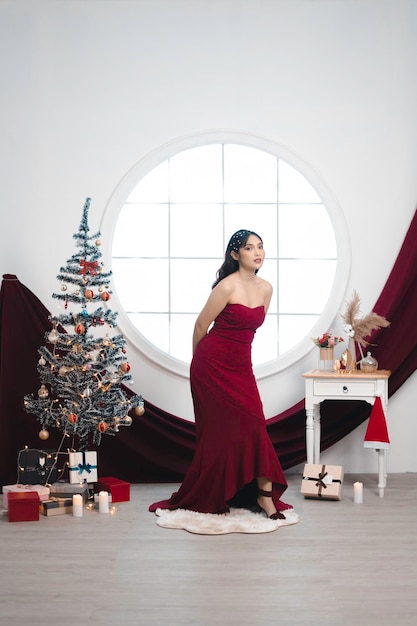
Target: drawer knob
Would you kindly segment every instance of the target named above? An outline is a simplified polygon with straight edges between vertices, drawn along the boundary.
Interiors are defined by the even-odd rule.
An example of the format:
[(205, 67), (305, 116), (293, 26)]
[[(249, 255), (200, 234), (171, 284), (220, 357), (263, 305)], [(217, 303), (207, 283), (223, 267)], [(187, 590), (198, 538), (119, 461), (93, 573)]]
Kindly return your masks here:
[(345, 384), (342, 389), (343, 391), (343, 393), (348, 393), (348, 388)]

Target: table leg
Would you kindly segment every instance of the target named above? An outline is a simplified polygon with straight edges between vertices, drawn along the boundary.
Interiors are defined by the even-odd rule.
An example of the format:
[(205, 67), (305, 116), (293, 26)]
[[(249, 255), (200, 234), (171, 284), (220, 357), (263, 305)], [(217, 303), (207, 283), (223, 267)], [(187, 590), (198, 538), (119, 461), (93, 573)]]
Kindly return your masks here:
[(384, 497), (384, 491), (386, 484), (386, 476), (385, 453), (385, 449), (377, 449), (378, 459), (378, 481), (379, 497), (382, 498)]
[(315, 432), (314, 428), (315, 424), (314, 413), (315, 413), (314, 409), (306, 409), (306, 449), (307, 463), (312, 464), (314, 463), (314, 440)]
[(321, 421), (320, 406), (316, 406), (314, 413), (314, 464), (320, 464), (321, 442)]

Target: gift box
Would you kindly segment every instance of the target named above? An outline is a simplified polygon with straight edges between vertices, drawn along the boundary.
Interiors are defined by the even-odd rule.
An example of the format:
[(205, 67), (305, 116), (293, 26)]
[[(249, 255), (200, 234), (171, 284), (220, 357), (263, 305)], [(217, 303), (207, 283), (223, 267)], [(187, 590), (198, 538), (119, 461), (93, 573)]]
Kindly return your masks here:
[(57, 481), (58, 477), (58, 471), (56, 467), (56, 453), (52, 451), (48, 451), (26, 448), (19, 451), (17, 460), (18, 478), (17, 482), (21, 484), (39, 484), (43, 485)]
[(33, 493), (37, 493), (41, 502), (49, 498), (50, 491), (49, 486), (42, 485), (38, 484), (33, 485), (21, 484), (16, 484), (12, 485), (6, 485), (2, 487), (3, 493), (3, 508), (8, 509), (8, 494), (12, 492), (19, 493), (26, 492)]
[(93, 483), (97, 481), (97, 451), (86, 451), (84, 452), (69, 452), (69, 477), (70, 483), (78, 483), (82, 482)]
[(94, 491), (97, 493), (101, 491), (108, 491), (111, 495), (112, 499), (112, 503), (127, 501), (130, 501), (130, 483), (124, 481), (117, 478), (111, 477), (103, 477), (97, 482), (94, 487)]
[(77, 483), (73, 484), (63, 481), (59, 481), (50, 485), (50, 498), (71, 498), (72, 500), (72, 495), (77, 494), (81, 494), (83, 498), (84, 502), (87, 502), (89, 495), (89, 489), (87, 483)]
[(344, 474), (342, 466), (338, 466), (317, 464), (305, 464), (303, 472), (303, 478), (301, 484), (301, 494), (308, 498), (317, 498), (333, 500), (340, 500)]
[(39, 494), (35, 491), (23, 491), (17, 492), (11, 491), (7, 493), (8, 507), (8, 518), (10, 522), (27, 521), (39, 521), (39, 505), (40, 501)]
[(72, 513), (72, 509), (73, 505), (72, 498), (53, 498), (40, 503), (40, 511), (42, 515), (48, 516), (52, 516), (61, 515), (65, 514)]

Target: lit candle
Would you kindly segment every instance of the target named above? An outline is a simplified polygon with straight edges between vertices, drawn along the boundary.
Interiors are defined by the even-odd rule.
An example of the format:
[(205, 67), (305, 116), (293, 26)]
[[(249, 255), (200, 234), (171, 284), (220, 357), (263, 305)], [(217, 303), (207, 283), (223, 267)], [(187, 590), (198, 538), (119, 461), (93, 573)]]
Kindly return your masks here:
[(83, 500), (81, 495), (79, 494), (74, 494), (72, 498), (73, 508), (73, 516), (77, 517), (81, 517), (83, 514)]
[(363, 503), (363, 484), (360, 482), (356, 482), (353, 484), (354, 496), (354, 503)]
[(108, 492), (104, 491), (100, 491), (102, 492), (99, 492), (99, 512), (102, 513), (109, 513), (109, 496)]
[[(95, 493), (94, 496), (94, 503), (99, 503), (99, 493)], [(109, 505), (112, 501), (112, 496), (109, 492), (108, 494), (108, 497)]]

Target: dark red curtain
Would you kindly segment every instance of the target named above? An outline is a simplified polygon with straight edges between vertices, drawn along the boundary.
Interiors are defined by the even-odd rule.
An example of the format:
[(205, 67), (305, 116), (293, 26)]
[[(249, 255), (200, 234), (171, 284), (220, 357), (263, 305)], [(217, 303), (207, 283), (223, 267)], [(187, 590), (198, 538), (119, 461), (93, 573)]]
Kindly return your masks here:
[[(45, 343), (45, 334), (51, 327), (48, 318), (49, 312), (34, 294), (13, 275), (5, 274), (3, 278), (0, 294), (0, 477), (2, 485), (17, 482), (17, 452), (25, 446), (44, 449), (57, 449), (63, 437), (61, 431), (53, 432), (46, 443), (37, 438), (40, 426), (35, 417), (28, 415), (23, 408), (23, 397), (29, 393), (36, 393), (40, 383), (36, 367), (39, 357), (38, 348)], [(146, 413), (140, 418), (132, 415), (133, 423), (131, 427), (121, 429), (117, 437), (104, 436), (98, 451), (99, 474), (115, 476), (133, 482), (181, 482), (192, 457), (195, 443), (195, 424), (172, 415), (145, 401)], [(378, 359), (380, 368), (392, 370), (388, 394), (393, 394), (414, 371), (417, 363), (417, 334), (414, 329), (417, 305), (417, 247), (414, 243), (417, 239), (417, 216), (416, 212), (391, 274), (373, 310), (391, 321), (390, 327), (375, 333), (370, 337), (373, 355)], [(295, 405), (267, 421), (268, 432), (285, 470), (306, 461), (304, 398)], [(321, 404), (322, 430), (322, 450), (328, 448), (351, 432), (369, 416), (371, 406), (363, 402), (338, 402), (326, 401)]]
[(391, 323), (390, 327), (373, 332), (369, 339), (372, 345), (370, 347), (372, 354), (378, 361), (380, 369), (390, 369), (392, 374), (389, 380), (389, 395), (394, 394), (416, 369), (417, 359), (417, 333), (416, 329), (417, 315), (417, 211), (416, 211), (395, 263), (384, 288), (373, 309), (379, 314), (387, 318)]

